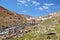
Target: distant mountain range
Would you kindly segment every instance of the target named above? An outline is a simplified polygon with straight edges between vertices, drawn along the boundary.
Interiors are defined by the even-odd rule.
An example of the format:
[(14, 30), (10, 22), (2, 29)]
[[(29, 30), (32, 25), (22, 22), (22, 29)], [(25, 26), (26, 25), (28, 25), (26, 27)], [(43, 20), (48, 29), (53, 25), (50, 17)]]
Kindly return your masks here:
[[(5, 40), (13, 40), (13, 38), (16, 38), (17, 36), (19, 38), (22, 37), (22, 39), (18, 39), (18, 40), (26, 40), (24, 39), (24, 35), (23, 34), (26, 34), (26, 36), (29, 36), (27, 35), (27, 32), (29, 35), (32, 35), (32, 34), (29, 34), (29, 32), (32, 33), (33, 29), (35, 32), (36, 30), (40, 32), (40, 35), (42, 32), (43, 34), (48, 34), (48, 33), (55, 33), (60, 35), (60, 11), (49, 14), (44, 16), (32, 17), (28, 15), (25, 15), (25, 14), (18, 14), (18, 13), (12, 12), (1, 6), (0, 6), (0, 38)], [(27, 39), (31, 40), (31, 39), (35, 40), (35, 38), (31, 38), (31, 39), (29, 39), (30, 37), (29, 38), (27, 37)], [(36, 40), (39, 38), (40, 39), (39, 37), (41, 36), (38, 37), (38, 38), (36, 38)], [(33, 35), (32, 37), (34, 37)], [(39, 29), (41, 29), (39, 30)], [(35, 33), (34, 34), (35, 34)], [(38, 33), (37, 33), (38, 34)], [(37, 36), (38, 36), (38, 35)]]

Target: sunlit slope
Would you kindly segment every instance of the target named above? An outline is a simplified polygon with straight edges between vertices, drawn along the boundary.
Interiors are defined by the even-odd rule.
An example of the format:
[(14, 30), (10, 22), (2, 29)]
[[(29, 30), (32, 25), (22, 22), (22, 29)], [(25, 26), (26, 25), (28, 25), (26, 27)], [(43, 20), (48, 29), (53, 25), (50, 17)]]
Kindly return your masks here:
[(18, 14), (14, 12), (12, 12), (0, 6), (0, 27), (8, 27), (21, 24), (22, 23), (26, 21), (26, 18), (25, 18)]
[[(55, 40), (57, 40), (60, 36), (60, 14), (59, 16), (60, 12), (55, 12), (57, 13), (53, 13), (52, 18), (46, 20), (42, 20), (39, 24), (41, 25), (37, 25), (37, 29), (32, 29), (30, 32), (26, 33), (20, 37), (13, 38), (13, 40), (44, 40), (45, 38), (45, 40), (53, 38), (55, 38)], [(51, 33), (56, 33), (52, 35), (50, 35), (48, 34)]]

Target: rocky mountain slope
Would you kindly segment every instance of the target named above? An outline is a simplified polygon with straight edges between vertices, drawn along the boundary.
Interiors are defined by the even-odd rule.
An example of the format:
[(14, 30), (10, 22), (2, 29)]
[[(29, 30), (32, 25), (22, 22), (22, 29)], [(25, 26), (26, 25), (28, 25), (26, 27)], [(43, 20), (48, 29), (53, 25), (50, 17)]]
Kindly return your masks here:
[(46, 15), (46, 16), (35, 18), (31, 18), (29, 19), (33, 19), (37, 21), (38, 19), (38, 22), (39, 20), (38, 25), (37, 24), (35, 28), (37, 29), (33, 29), (29, 32), (25, 34), (20, 37), (17, 37), (13, 39), (16, 40), (60, 40), (60, 11), (57, 12), (55, 12), (51, 14)]
[[(26, 23), (26, 18), (21, 15), (18, 14), (10, 11), (1, 6), (0, 7), (0, 34), (1, 36), (4, 35), (8, 34), (10, 31), (11, 30), (15, 29), (17, 25), (18, 28), (19, 26), (20, 28), (21, 24)], [(12, 30), (11, 34), (13, 32)], [(21, 28), (22, 28), (22, 27), (21, 26)]]
[(12, 12), (8, 10), (1, 6), (0, 7), (0, 39), (3, 40), (43, 40), (52, 39), (56, 40), (59, 39), (60, 35), (60, 11), (49, 14), (44, 16), (34, 17), (29, 16), (15, 13), (16, 12)]

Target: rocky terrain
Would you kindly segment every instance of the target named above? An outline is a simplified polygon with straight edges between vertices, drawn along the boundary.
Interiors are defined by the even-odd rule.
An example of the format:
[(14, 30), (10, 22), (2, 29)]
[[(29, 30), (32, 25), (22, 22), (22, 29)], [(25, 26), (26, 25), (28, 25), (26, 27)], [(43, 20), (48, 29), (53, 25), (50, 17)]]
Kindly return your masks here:
[(49, 39), (54, 40), (60, 40), (60, 11), (56, 12), (43, 16), (36, 17), (32, 17), (27, 15), (20, 14), (13, 12), (10, 11), (1, 6), (0, 7), (0, 39), (3, 40), (51, 40)]

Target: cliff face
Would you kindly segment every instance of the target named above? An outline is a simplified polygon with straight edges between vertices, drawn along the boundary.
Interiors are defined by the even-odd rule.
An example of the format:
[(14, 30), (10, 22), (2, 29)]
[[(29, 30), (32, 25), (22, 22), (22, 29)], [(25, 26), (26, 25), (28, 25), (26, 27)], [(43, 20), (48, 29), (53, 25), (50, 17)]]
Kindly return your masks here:
[[(37, 39), (40, 39), (39, 37), (41, 37), (41, 35), (40, 34), (46, 34), (46, 33), (57, 33), (60, 34), (60, 30), (59, 29), (60, 29), (60, 11), (56, 12), (41, 17), (41, 16), (40, 17), (31, 17), (31, 16), (27, 16), (27, 15), (16, 14), (18, 13), (12, 12), (6, 9), (5, 8), (0, 6), (0, 38), (5, 39), (5, 40), (8, 40), (8, 39), (12, 40), (12, 38), (14, 38), (14, 37), (19, 37), (19, 39), (16, 40), (20, 40), (21, 39), (21, 40), (25, 40), (25, 36), (28, 39), (31, 38), (30, 40), (32, 39), (35, 40), (36, 39), (37, 40)], [(39, 34), (38, 36), (37, 34)], [(24, 34), (24, 35), (23, 34)], [(33, 34), (33, 35), (32, 34)], [(22, 36), (21, 36), (22, 35)], [(32, 35), (32, 36), (31, 35)], [(35, 36), (34, 36), (35, 35)], [(32, 38), (33, 37), (33, 38)], [(35, 38), (36, 37), (36, 38)]]

